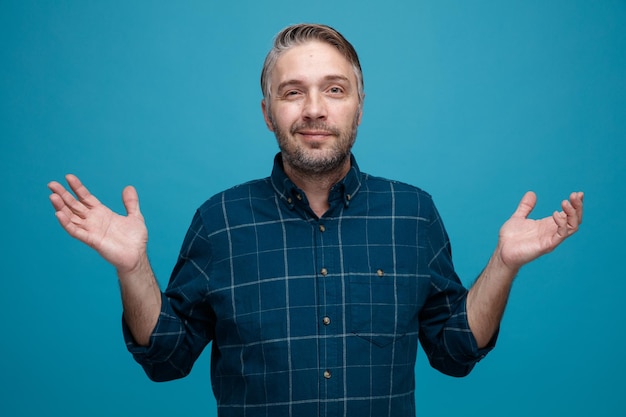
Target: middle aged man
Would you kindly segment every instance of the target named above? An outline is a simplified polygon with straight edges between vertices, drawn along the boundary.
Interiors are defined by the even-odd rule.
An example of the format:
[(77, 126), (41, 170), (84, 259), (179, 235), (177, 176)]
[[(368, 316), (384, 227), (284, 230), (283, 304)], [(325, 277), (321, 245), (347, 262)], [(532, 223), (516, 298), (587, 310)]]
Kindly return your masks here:
[(212, 341), (211, 378), (220, 416), (412, 416), (416, 414), (414, 368), (419, 339), (433, 367), (449, 375), (464, 376), (493, 346), (511, 285), (519, 269), (526, 263), (550, 251), (577, 230), (582, 219), (583, 193), (572, 193), (559, 212), (538, 221), (528, 219), (537, 197), (527, 192), (512, 217), (502, 226), (497, 247), (475, 284), (467, 292), (454, 271), (448, 237), (430, 195), (413, 186), (363, 174), (350, 152), (361, 120), (364, 95), (361, 69), (354, 47), (339, 33), (328, 26), (303, 24), (289, 27), (278, 34), (262, 71), (262, 108), (268, 128), (276, 134), (281, 153), (276, 156), (271, 176), (235, 187), (212, 197), (196, 211), (165, 294), (160, 291), (147, 258), (147, 232), (134, 187), (127, 187), (122, 194), (128, 216), (116, 215), (92, 196), (74, 175), (66, 178), (77, 199), (57, 182), (50, 183), (51, 199), (60, 223), (70, 235), (90, 245), (117, 268), (124, 308), (124, 330), (130, 351), (152, 379), (162, 381), (185, 376), (205, 346)]

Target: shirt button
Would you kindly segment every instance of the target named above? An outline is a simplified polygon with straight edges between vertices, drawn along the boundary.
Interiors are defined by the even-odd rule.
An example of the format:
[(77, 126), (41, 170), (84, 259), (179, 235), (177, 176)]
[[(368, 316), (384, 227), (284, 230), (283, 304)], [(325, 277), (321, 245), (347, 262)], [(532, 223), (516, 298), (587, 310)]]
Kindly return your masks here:
[(328, 274), (328, 270), (326, 268), (322, 268), (320, 272), (323, 276), (326, 276)]
[(378, 277), (383, 277), (384, 275), (384, 271), (382, 269), (378, 269), (377, 272)]
[(327, 326), (331, 323), (331, 319), (330, 318), (326, 316), (327, 317), (323, 317), (322, 321), (325, 326)]
[(319, 225), (319, 228), (320, 232), (325, 232), (325, 230), (326, 230), (324, 225)]
[(331, 378), (331, 372), (329, 370), (325, 370), (323, 374), (324, 378), (329, 379)]

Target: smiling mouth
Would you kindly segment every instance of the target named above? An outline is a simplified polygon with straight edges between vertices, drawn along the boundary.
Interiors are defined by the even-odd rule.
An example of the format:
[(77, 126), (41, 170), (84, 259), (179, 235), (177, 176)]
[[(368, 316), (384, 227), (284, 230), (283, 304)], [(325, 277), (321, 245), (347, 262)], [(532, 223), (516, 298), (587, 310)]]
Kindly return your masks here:
[(307, 123), (303, 123), (296, 125), (291, 129), (291, 133), (300, 135), (307, 138), (313, 138), (324, 139), (330, 136), (339, 136), (339, 132), (326, 124), (321, 122), (311, 122)]
[(310, 131), (304, 130), (295, 132), (303, 136), (310, 137), (325, 137), (330, 136), (333, 134), (331, 132), (325, 131)]

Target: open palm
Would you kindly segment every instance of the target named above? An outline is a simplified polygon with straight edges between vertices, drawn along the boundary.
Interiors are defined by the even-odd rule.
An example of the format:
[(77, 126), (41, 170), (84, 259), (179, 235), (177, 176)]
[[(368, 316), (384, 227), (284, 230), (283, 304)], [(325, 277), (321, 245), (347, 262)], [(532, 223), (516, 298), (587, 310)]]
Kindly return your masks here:
[(553, 250), (568, 237), (577, 231), (582, 219), (582, 213), (583, 193), (571, 193), (569, 201), (562, 201), (562, 211), (554, 212), (552, 216), (537, 220), (528, 219), (528, 216), (535, 206), (536, 202), (536, 195), (529, 191), (522, 199), (515, 213), (500, 229), (500, 256), (505, 264), (514, 269), (518, 269), (523, 265)]
[(63, 228), (73, 237), (85, 243), (96, 250), (101, 256), (120, 271), (129, 271), (135, 268), (146, 250), (148, 234), (144, 219), (139, 209), (138, 195), (135, 189), (131, 186), (125, 188), (122, 195), (124, 205), (127, 212), (127, 216), (116, 214), (92, 195), (76, 176), (69, 175), (65, 178), (76, 197), (55, 180), (47, 185), (52, 192), (50, 199), (52, 204), (56, 211), (56, 217)]

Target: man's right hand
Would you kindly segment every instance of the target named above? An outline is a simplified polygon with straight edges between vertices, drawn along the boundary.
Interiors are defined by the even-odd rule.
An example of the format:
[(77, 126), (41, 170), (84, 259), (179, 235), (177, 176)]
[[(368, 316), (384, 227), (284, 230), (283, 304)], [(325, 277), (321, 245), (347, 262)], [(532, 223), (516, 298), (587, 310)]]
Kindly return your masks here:
[(137, 191), (131, 186), (126, 187), (121, 195), (127, 212), (127, 216), (118, 215), (104, 205), (93, 195), (87, 189), (75, 175), (67, 175), (66, 179), (69, 186), (74, 193), (75, 197), (59, 183), (54, 181), (47, 184), (51, 191), (50, 200), (56, 211), (56, 216), (59, 222), (69, 235), (85, 243), (96, 250), (102, 257), (110, 263), (122, 274), (132, 273), (139, 265), (146, 256), (146, 250), (148, 234), (144, 219), (140, 211)]

